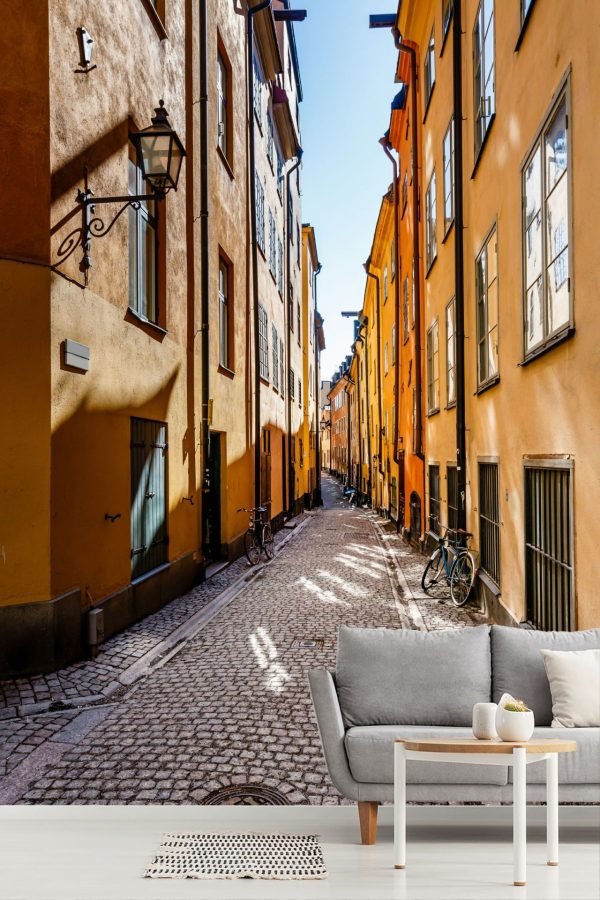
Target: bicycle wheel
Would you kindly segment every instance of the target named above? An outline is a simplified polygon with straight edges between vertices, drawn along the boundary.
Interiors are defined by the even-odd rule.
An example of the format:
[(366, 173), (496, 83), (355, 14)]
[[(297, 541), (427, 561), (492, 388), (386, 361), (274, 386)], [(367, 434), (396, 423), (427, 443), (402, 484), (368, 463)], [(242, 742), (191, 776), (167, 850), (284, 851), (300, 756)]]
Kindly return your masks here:
[(468, 551), (464, 551), (458, 555), (454, 561), (450, 574), (450, 583), (451, 597), (455, 606), (460, 607), (464, 606), (469, 599), (474, 582), (476, 569), (474, 559)]
[(441, 551), (438, 549), (429, 560), (423, 573), (421, 581), (421, 586), (426, 594), (437, 582), (443, 568)]
[(261, 551), (261, 547), (260, 540), (254, 531), (248, 530), (245, 536), (245, 552), (250, 564), (254, 566), (260, 561)]
[(270, 524), (264, 524), (262, 536), (263, 538), (263, 545), (266, 555), (268, 559), (273, 559), (275, 552), (273, 535), (272, 533)]

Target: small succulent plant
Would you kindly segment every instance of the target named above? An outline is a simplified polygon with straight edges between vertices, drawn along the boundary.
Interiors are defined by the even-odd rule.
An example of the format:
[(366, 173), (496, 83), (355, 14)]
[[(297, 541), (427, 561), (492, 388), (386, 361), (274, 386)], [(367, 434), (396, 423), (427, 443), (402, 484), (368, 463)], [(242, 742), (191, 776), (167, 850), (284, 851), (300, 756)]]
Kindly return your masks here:
[(503, 708), (508, 711), (515, 712), (528, 712), (529, 709), (525, 703), (521, 700), (514, 700), (505, 703)]

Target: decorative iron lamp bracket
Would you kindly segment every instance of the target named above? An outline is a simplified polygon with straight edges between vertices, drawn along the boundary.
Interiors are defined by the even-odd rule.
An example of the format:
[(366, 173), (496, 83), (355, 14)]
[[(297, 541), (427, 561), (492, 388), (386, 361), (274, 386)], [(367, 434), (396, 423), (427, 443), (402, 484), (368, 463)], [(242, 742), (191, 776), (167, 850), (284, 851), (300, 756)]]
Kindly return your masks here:
[[(84, 189), (78, 191), (75, 199), (81, 210), (81, 225), (69, 233), (63, 240), (57, 250), (57, 261), (52, 268), (62, 265), (80, 246), (83, 251), (80, 269), (84, 275), (84, 284), (88, 285), (88, 272), (92, 265), (90, 253), (92, 237), (102, 237), (109, 233), (116, 222), (127, 208), (140, 209), (142, 203), (160, 202), (170, 190), (176, 190), (183, 159), (186, 154), (182, 142), (170, 124), (163, 100), (160, 100), (150, 127), (130, 135), (137, 148), (138, 164), (141, 168), (142, 178), (150, 189), (146, 194), (103, 197), (95, 197), (88, 184), (88, 169), (84, 169)], [(120, 208), (109, 222), (96, 215), (96, 207), (100, 204), (121, 204)]]

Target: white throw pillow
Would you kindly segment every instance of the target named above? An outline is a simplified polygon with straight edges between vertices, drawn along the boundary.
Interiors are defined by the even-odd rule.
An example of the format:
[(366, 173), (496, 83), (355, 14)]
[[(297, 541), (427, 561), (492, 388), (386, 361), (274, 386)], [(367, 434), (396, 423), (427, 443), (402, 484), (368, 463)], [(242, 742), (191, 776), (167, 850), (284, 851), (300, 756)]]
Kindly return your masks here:
[(552, 696), (552, 704), (553, 716), (552, 727), (600, 727), (600, 648), (580, 651), (561, 651), (541, 650)]

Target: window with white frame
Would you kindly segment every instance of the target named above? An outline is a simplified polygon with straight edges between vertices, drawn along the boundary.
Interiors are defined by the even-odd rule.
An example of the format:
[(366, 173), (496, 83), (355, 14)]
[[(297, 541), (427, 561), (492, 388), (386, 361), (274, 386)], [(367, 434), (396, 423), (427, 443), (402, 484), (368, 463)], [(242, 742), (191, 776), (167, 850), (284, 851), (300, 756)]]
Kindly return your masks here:
[(388, 352), (388, 343), (386, 340), (384, 347), (384, 374), (388, 374), (389, 367)]
[(253, 61), (253, 76), (254, 112), (258, 122), (262, 129), (262, 109), (263, 105), (262, 94), (262, 75), (257, 57), (255, 54)]
[(524, 167), (522, 177), (523, 206), (524, 312), (525, 351), (526, 355), (567, 329), (572, 323), (572, 303), (570, 278), (569, 143), (566, 93), (562, 93), (553, 109)]
[(432, 414), (439, 411), (439, 326), (437, 318), (427, 331), (427, 399), (428, 414)]
[(278, 391), (279, 385), (279, 341), (278, 332), (275, 324), (272, 324), (272, 360), (273, 382), (273, 388)]
[[(158, 323), (157, 275), (158, 257), (157, 214), (156, 201), (149, 199), (139, 204), (139, 208), (129, 207), (128, 211), (129, 221), (129, 306), (139, 316), (152, 323)], [(133, 159), (129, 157), (128, 166), (128, 189), (130, 195), (140, 195), (146, 192), (146, 186), (140, 168)]]
[(453, 297), (446, 307), (445, 315), (446, 321), (446, 399), (448, 408), (456, 404), (456, 344), (455, 321), (455, 301)]
[(229, 162), (229, 149), (230, 139), (228, 95), (229, 91), (229, 69), (222, 54), (219, 51), (217, 59), (217, 125), (218, 123), (217, 136), (218, 146), (225, 157)]
[(445, 38), (448, 33), (452, 17), (453, 9), (453, 0), (442, 0), (442, 26), (443, 38)]
[(384, 302), (388, 299), (388, 269), (386, 264), (383, 269), (383, 290)]
[(532, 6), (535, 0), (520, 0), (520, 16), (521, 24), (523, 24), (531, 6)]
[(274, 138), (273, 123), (271, 113), (267, 111), (267, 157), (272, 170), (274, 169)]
[(294, 370), (290, 367), (289, 372), (289, 391), (290, 399), (293, 400), (295, 399), (295, 374)]
[(283, 273), (283, 245), (282, 241), (278, 236), (277, 253), (278, 262), (277, 267), (277, 281), (279, 294), (283, 297), (283, 282), (284, 278)]
[(283, 339), (280, 338), (279, 345), (279, 383), (280, 391), (282, 398), (285, 396), (285, 382), (284, 371), (285, 365), (284, 350), (284, 346)]
[(392, 365), (397, 365), (396, 352), (396, 327), (394, 323), (391, 332), (391, 359)]
[(396, 273), (395, 258), (395, 238), (392, 242), (390, 252), (390, 278), (392, 282), (395, 278)]
[(264, 188), (258, 172), (255, 175), (256, 205), (255, 213), (256, 219), (257, 243), (264, 255), (265, 251), (265, 207)]
[(276, 223), (275, 218), (271, 209), (269, 209), (269, 268), (272, 276), (275, 280), (277, 277), (277, 244)]
[(482, 386), (497, 376), (499, 371), (498, 348), (498, 288), (497, 265), (497, 232), (495, 226), (486, 241), (476, 260), (476, 294), (478, 357), (478, 385)]
[(479, 154), (485, 137), (495, 113), (495, 60), (494, 37), (494, 0), (480, 0), (473, 32), (473, 75), (475, 158)]
[(283, 183), (283, 161), (278, 147), (276, 145), (276, 168), (277, 190), (281, 200), (282, 195)]
[(408, 198), (408, 173), (409, 172), (405, 171), (402, 186), (402, 217), (404, 214), (407, 206)]
[(269, 381), (269, 357), (268, 334), (268, 317), (266, 309), (261, 305), (259, 305), (258, 314), (259, 312), (259, 369), (260, 377), (266, 381)]
[(426, 110), (434, 87), (436, 77), (435, 70), (435, 51), (434, 28), (432, 29), (425, 55), (424, 68), (424, 101), (425, 108)]
[(454, 119), (452, 118), (446, 131), (443, 142), (444, 191), (444, 233), (448, 233), (447, 232), (454, 219)]
[(436, 209), (436, 174), (434, 169), (426, 191), (425, 202), (426, 228), (426, 267), (428, 271), (437, 256)]
[(230, 370), (232, 366), (230, 350), (231, 335), (230, 322), (229, 287), (230, 279), (229, 264), (220, 256), (219, 263), (218, 288), (219, 294), (219, 361), (220, 365)]

